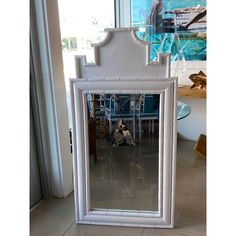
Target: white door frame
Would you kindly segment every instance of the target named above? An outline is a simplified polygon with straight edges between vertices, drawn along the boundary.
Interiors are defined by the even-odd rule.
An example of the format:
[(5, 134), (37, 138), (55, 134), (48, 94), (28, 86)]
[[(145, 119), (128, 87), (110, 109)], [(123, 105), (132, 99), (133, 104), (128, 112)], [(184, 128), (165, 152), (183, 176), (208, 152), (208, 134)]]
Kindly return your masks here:
[(37, 34), (33, 39), (31, 36), (32, 44), (37, 44), (38, 48), (32, 45), (35, 50), (33, 52), (33, 57), (36, 57), (40, 61), (40, 65), (36, 65), (41, 72), (41, 79), (43, 83), (42, 89), (45, 97), (45, 101), (47, 121), (50, 153), (50, 161), (49, 165), (51, 165), (52, 195), (61, 198), (65, 197), (73, 191), (72, 164), (72, 156), (70, 152), (69, 127), (68, 122), (68, 114), (66, 102), (66, 94), (65, 83), (63, 73), (63, 67), (60, 32), (58, 6), (57, 0), (33, 0), (31, 4), (32, 6), (31, 11), (33, 10), (35, 14), (30, 15), (35, 18), (31, 22), (31, 26)]
[(115, 16), (116, 28), (127, 27), (131, 27), (131, 0), (115, 0)]

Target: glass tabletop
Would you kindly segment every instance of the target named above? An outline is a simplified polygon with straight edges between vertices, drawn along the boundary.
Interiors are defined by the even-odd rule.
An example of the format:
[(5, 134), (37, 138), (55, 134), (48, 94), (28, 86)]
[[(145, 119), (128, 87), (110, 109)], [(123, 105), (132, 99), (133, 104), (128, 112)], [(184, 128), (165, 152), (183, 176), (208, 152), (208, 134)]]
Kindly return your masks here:
[(188, 116), (191, 112), (191, 107), (188, 105), (180, 101), (178, 101), (177, 104), (177, 120), (180, 120)]

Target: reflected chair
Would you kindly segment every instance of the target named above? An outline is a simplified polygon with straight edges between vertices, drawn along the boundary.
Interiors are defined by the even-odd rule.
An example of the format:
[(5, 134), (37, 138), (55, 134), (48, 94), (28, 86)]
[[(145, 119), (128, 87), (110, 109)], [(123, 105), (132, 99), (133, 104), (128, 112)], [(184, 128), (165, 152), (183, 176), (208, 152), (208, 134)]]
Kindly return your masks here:
[(120, 95), (111, 95), (111, 97), (109, 99), (109, 105), (110, 106), (106, 107), (106, 116), (109, 122), (109, 131), (111, 135), (112, 129), (112, 122), (115, 122), (119, 120), (119, 119), (123, 119), (125, 121), (132, 121), (133, 123), (133, 133), (135, 132), (134, 127), (134, 114), (132, 110), (130, 108), (130, 95), (123, 95), (118, 94)]
[[(142, 134), (142, 121), (147, 120), (149, 124), (148, 130), (150, 134), (150, 129), (154, 134), (154, 121), (157, 120), (158, 120), (158, 115), (156, 111), (153, 107), (154, 102), (153, 95), (143, 95), (145, 94), (141, 95), (139, 99), (139, 103), (138, 108), (136, 108), (135, 116), (138, 121), (139, 133), (139, 138), (141, 138)], [(152, 130), (151, 127), (151, 121), (152, 123)]]
[(91, 118), (95, 121), (96, 126), (95, 127), (96, 131), (96, 135), (99, 135), (99, 137), (103, 137), (107, 135), (107, 119), (105, 113), (105, 108), (104, 104), (105, 102), (103, 97), (101, 96), (103, 95), (94, 95), (88, 94), (87, 97), (87, 102), (88, 106), (89, 116)]
[[(88, 94), (87, 95), (87, 102), (88, 106), (89, 116), (96, 119), (102, 119), (106, 117), (105, 114), (105, 109), (101, 101), (103, 100), (100, 95), (99, 99), (96, 98), (96, 95)], [(99, 102), (99, 105), (96, 103)]]

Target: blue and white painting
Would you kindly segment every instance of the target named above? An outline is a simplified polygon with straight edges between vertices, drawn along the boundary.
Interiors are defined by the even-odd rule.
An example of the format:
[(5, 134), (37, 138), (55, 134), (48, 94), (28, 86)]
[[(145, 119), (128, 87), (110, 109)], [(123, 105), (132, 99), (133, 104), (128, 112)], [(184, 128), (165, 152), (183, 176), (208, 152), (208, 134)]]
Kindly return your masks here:
[(157, 53), (171, 53), (172, 61), (180, 60), (199, 61), (206, 60), (206, 0), (138, 0), (132, 0), (132, 26), (139, 27), (138, 38), (152, 42), (151, 59), (156, 61)]

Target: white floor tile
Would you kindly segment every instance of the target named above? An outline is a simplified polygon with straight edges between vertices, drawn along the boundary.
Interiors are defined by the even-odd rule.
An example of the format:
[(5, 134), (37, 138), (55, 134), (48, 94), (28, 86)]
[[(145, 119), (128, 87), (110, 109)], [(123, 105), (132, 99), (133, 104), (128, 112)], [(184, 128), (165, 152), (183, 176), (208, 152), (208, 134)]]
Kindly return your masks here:
[(64, 203), (58, 200), (50, 199), (52, 200), (45, 201), (42, 205), (31, 212), (30, 217), (30, 235), (33, 236), (58, 236), (63, 234), (67, 228), (68, 228), (75, 222), (74, 207), (73, 205), (68, 203)]

